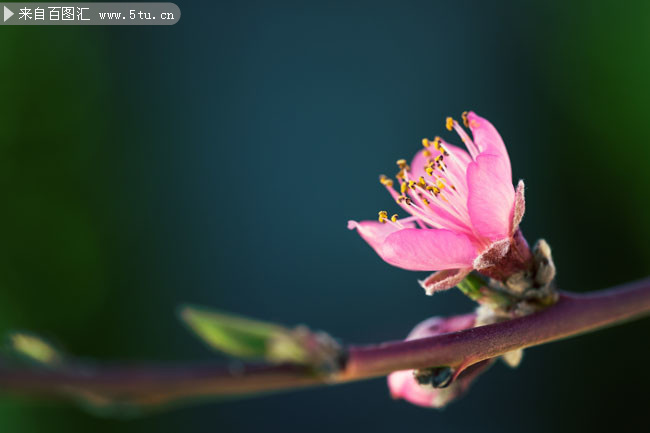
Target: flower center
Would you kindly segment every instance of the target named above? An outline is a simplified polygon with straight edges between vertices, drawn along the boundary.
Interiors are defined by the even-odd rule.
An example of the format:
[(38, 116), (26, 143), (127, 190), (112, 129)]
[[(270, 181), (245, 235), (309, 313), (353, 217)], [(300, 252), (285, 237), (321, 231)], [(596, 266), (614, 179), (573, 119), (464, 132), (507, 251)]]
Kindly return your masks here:
[[(479, 149), (458, 122), (449, 117), (446, 121), (447, 130), (455, 130), (469, 151), (469, 155), (438, 137), (433, 140), (425, 138), (421, 141), (424, 148), (417, 156), (412, 163), (418, 166), (410, 167), (404, 159), (396, 161), (399, 171), (395, 176), (399, 184), (399, 192), (393, 187), (395, 182), (384, 175), (380, 176), (380, 181), (388, 190), (400, 207), (413, 216), (409, 220), (415, 219), (422, 228), (442, 228), (474, 234), (467, 207), (467, 197), (468, 191), (466, 179), (467, 165), (479, 155)], [(403, 227), (396, 213), (389, 218), (387, 211), (380, 211), (378, 221), (384, 223), (394, 224)], [(467, 123), (466, 112), (462, 114), (466, 127)]]

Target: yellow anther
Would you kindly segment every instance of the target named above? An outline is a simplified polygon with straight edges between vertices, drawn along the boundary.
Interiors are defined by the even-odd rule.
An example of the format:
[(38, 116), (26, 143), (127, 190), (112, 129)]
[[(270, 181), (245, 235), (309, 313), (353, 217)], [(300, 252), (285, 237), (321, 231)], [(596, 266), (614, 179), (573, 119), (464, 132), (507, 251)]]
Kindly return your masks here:
[(397, 179), (404, 179), (404, 170), (401, 170), (395, 175)]
[(379, 211), (378, 216), (378, 221), (381, 223), (385, 223), (387, 219), (387, 212), (385, 211)]
[(391, 216), (391, 221), (395, 223), (396, 221), (397, 223), (398, 218), (398, 214), (395, 214)]
[(431, 176), (433, 176), (434, 169), (429, 166), (425, 168), (425, 171)]
[(409, 205), (412, 203), (412, 200), (408, 197), (404, 195), (402, 195), (398, 197), (396, 201), (400, 204), (403, 202)]
[(426, 198), (422, 198), (424, 204), (428, 206), (430, 203)]
[(438, 188), (441, 190), (445, 188), (445, 185), (442, 179), (438, 179), (437, 184)]
[(464, 122), (465, 127), (469, 127), (468, 116), (467, 118), (468, 112), (466, 111), (464, 111), (461, 116), (462, 116), (463, 124)]
[(415, 189), (416, 182), (412, 180), (409, 180), (408, 183), (408, 187), (412, 189)]
[(396, 163), (399, 167), (401, 169), (406, 169), (407, 165), (407, 163), (405, 159), (400, 159), (396, 161)]
[(406, 182), (402, 182), (400, 186), (400, 190), (402, 195), (406, 193), (407, 188), (407, 184)]
[(430, 142), (427, 138), (423, 138), (422, 141), (422, 145), (426, 148), (428, 148), (429, 147), (431, 143)]
[(444, 160), (444, 154), (439, 154), (435, 159), (435, 163), (439, 168), (441, 171), (445, 171), (446, 167), (443, 160)]
[(446, 127), (448, 131), (450, 131), (452, 130), (454, 125), (454, 121), (451, 117), (447, 117), (446, 120)]
[(380, 178), (380, 183), (385, 186), (390, 187), (392, 187), (394, 182), (393, 181), (393, 180), (388, 178), (384, 175), (381, 175)]
[(432, 156), (431, 155), (431, 152), (430, 151), (425, 149), (424, 151), (423, 149), (423, 156), (428, 157)]
[(422, 187), (423, 189), (426, 186), (426, 182), (424, 178), (425, 177), (420, 176), (418, 180), (418, 185)]
[(429, 185), (431, 186), (427, 186), (427, 191), (431, 192), (435, 195), (433, 196), (438, 196), (439, 192), (440, 194), (440, 190), (438, 187)]
[(437, 150), (440, 150), (441, 142), (441, 138), (439, 137), (435, 137), (433, 144), (434, 144), (434, 148)]

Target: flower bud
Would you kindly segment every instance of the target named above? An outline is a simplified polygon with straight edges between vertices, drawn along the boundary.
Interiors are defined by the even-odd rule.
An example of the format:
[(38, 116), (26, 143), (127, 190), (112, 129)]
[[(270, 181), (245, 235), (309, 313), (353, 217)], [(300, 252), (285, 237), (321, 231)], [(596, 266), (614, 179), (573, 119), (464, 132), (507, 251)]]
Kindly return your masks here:
[[(470, 366), (455, 377), (456, 371), (454, 367), (444, 366), (415, 370), (404, 370), (391, 373), (388, 377), (388, 384), (392, 397), (396, 399), (401, 398), (419, 406), (426, 407), (441, 408), (467, 391), (474, 379), (490, 366), (495, 360), (486, 360)], [(436, 317), (428, 319), (416, 326), (406, 339), (410, 340), (423, 338), (460, 331), (474, 327), (475, 323), (475, 314), (468, 314), (446, 318)]]
[(187, 306), (182, 309), (180, 315), (183, 320), (195, 334), (211, 347), (234, 357), (246, 359), (264, 359), (270, 362), (308, 365), (323, 374), (330, 374), (339, 370), (344, 356), (344, 351), (336, 341), (326, 333), (313, 331), (303, 325), (291, 329), (278, 324), (260, 321), (215, 311)]

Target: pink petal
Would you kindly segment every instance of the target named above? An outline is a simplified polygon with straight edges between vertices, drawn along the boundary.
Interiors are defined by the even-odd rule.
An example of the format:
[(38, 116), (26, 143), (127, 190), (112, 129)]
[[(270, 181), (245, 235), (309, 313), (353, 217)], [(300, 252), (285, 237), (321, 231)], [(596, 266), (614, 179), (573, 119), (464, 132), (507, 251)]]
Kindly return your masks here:
[(427, 178), (427, 174), (425, 169), (428, 164), (428, 158), (424, 154), (425, 148), (416, 153), (411, 162), (411, 172), (414, 179), (418, 179), (421, 176)]
[[(364, 240), (382, 257), (382, 244), (387, 236), (401, 229), (396, 224), (386, 223), (381, 223), (377, 221), (372, 221), (368, 220), (360, 222), (353, 221), (348, 221), (348, 229), (352, 230), (356, 229)], [(415, 227), (415, 223), (411, 222), (402, 222), (402, 226), (409, 228)]]
[(380, 254), (385, 261), (393, 265), (404, 269), (429, 271), (470, 267), (477, 254), (476, 249), (467, 235), (443, 229), (405, 229), (392, 233), (386, 237)]
[(523, 180), (519, 180), (516, 191), (515, 199), (515, 203), (513, 213), (511, 228), (511, 233), (514, 233), (518, 228), (523, 218), (525, 211), (525, 199), (524, 192), (525, 188)]
[(510, 236), (510, 232), (515, 196), (515, 192), (511, 180), (509, 169), (504, 158), (495, 155), (481, 154), (468, 167), (467, 176), (469, 191), (467, 204), (470, 218), (473, 226), (480, 235), (491, 240), (496, 240)]
[(453, 269), (438, 271), (428, 277), (424, 280), (418, 280), (419, 283), (425, 291), (427, 295), (432, 295), (436, 292), (452, 288), (462, 281), (472, 270), (472, 268), (466, 268), (464, 269)]
[(506, 167), (507, 167), (508, 177), (511, 177), (511, 165), (506, 147), (500, 135), (494, 126), (487, 120), (479, 116), (473, 112), (469, 112), (467, 115), (468, 124), (473, 136), (473, 140), (481, 153), (495, 154), (504, 158)]
[(440, 390), (429, 387), (425, 387), (418, 384), (413, 375), (413, 370), (403, 370), (389, 374), (387, 379), (391, 396), (395, 399), (401, 398), (419, 406), (426, 407), (435, 407), (436, 397)]

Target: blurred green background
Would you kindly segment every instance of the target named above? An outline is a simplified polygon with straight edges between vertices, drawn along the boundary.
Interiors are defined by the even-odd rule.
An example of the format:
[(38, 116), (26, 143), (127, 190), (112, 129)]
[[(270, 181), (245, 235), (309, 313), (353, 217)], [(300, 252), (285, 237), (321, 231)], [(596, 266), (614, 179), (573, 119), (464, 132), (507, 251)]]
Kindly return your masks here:
[[(576, 291), (594, 290), (650, 275), (650, 127), (650, 59), (650, 2), (430, 2), (178, 1), (183, 17), (174, 27), (0, 27), (0, 190), (4, 201), (0, 217), (0, 331), (28, 329), (60, 343), (71, 354), (111, 361), (207, 359), (214, 356), (179, 324), (174, 312), (179, 303), (190, 302), (289, 324), (308, 323), (350, 342), (362, 343), (403, 338), (415, 323), (431, 315), (467, 312), (472, 304), (454, 291), (426, 298), (415, 281), (422, 276), (385, 265), (346, 225), (346, 220), (372, 218), (391, 203), (376, 175), (394, 170), (394, 159), (413, 155), (423, 137), (444, 133), (444, 118), (470, 108), (494, 122), (509, 147), (515, 178), (526, 179), (527, 211), (522, 227), (530, 242), (544, 236), (553, 247), (561, 289)], [(233, 402), (186, 407), (131, 420), (99, 418), (64, 403), (0, 396), (0, 432), (275, 431), (407, 431), (421, 428), (439, 432), (554, 432), (647, 426), (650, 321), (646, 320), (530, 350), (517, 372), (498, 365), (477, 381), (470, 394), (441, 413), (391, 401), (383, 379)]]

